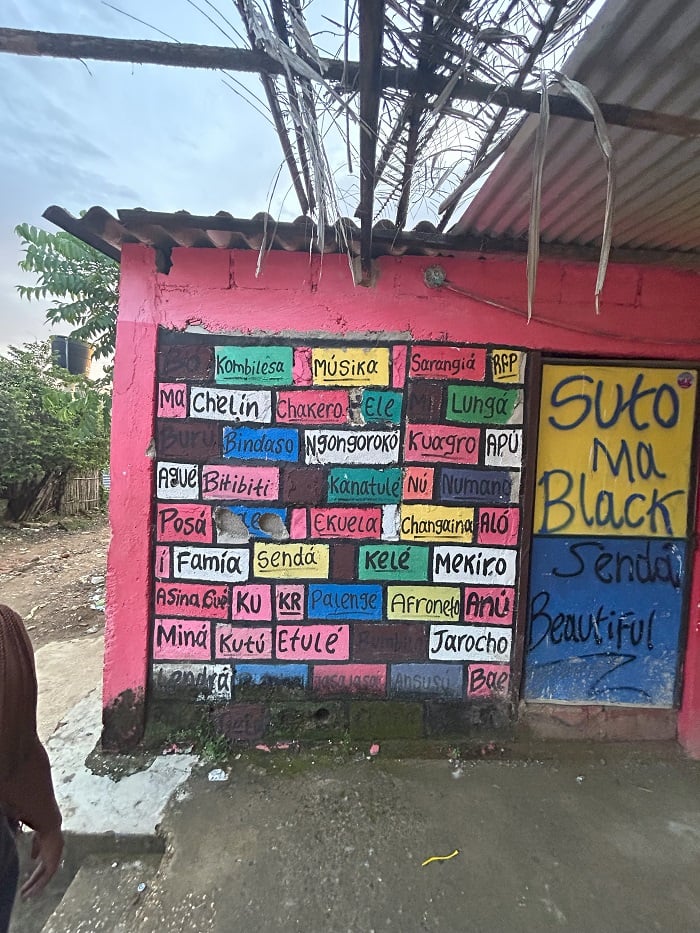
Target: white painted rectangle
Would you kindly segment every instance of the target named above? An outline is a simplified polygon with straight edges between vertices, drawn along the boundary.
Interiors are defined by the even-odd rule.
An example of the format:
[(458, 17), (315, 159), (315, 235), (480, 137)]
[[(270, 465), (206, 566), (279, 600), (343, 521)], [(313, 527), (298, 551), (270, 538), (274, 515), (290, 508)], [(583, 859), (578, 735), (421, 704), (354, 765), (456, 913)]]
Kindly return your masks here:
[(156, 465), (156, 495), (158, 499), (196, 499), (200, 497), (199, 465), (190, 463), (163, 462), (159, 461)]
[(375, 431), (363, 430), (306, 430), (305, 435), (305, 463), (310, 464), (364, 464), (389, 464), (398, 462), (400, 450), (400, 430), (379, 430)]
[(198, 419), (217, 420), (233, 423), (244, 422), (268, 424), (272, 422), (272, 400), (270, 391), (247, 390), (192, 386), (190, 390), (189, 409), (189, 417)]
[(429, 660), (451, 661), (508, 662), (511, 654), (512, 632), (509, 628), (485, 626), (465, 626), (449, 624), (430, 626)]
[(513, 549), (472, 546), (435, 546), (433, 553), (433, 578), (434, 582), (477, 584), (487, 584), (491, 586), (515, 585), (518, 553)]
[(218, 700), (231, 701), (233, 694), (233, 665), (225, 663), (174, 662), (153, 663), (151, 667), (151, 687), (154, 695), (162, 697), (173, 697), (181, 696), (185, 698), (192, 696), (199, 702)]
[(485, 464), (489, 466), (518, 467), (522, 464), (523, 442), (523, 429), (501, 428), (488, 428), (485, 433)]
[(247, 548), (230, 548), (192, 547), (174, 547), (171, 564), (172, 574), (175, 579), (233, 582), (248, 581), (250, 556)]

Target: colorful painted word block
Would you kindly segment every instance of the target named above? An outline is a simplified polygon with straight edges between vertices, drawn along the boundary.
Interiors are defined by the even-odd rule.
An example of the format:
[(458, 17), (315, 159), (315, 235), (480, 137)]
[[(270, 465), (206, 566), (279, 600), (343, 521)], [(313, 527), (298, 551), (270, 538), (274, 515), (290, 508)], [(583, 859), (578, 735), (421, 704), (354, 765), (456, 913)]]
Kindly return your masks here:
[(427, 581), (428, 577), (430, 553), (428, 548), (419, 546), (387, 543), (379, 545), (364, 545), (359, 548), (358, 571), (360, 580), (409, 581)]
[[(521, 349), (428, 341), (256, 338), (163, 332), (160, 337), (155, 417), (152, 667), (154, 696), (232, 702), (250, 711), (250, 722), (236, 727), (242, 736), (260, 735), (268, 719), (264, 708), (276, 697), (333, 697), (500, 702), (510, 689), (513, 629), (516, 619), (524, 438), (525, 354)], [(573, 493), (562, 492), (562, 479), (554, 466), (542, 484), (548, 497), (542, 521), (558, 521)], [(554, 417), (575, 408), (565, 385), (551, 406)]]
[(475, 523), (473, 509), (430, 505), (404, 505), (401, 509), (400, 534), (402, 539), (417, 541), (452, 541), (471, 542), (474, 538)]
[(217, 346), (215, 350), (215, 381), (220, 384), (243, 385), (288, 385), (292, 382), (293, 349), (288, 346)]
[(288, 579), (327, 578), (329, 571), (329, 545), (305, 543), (270, 543), (256, 542), (254, 546), (253, 573), (257, 577)]
[(327, 495), (328, 503), (397, 503), (401, 500), (402, 480), (401, 470), (397, 468), (380, 469), (364, 468), (340, 468), (334, 467), (328, 472)]
[(384, 386), (389, 386), (390, 358), (389, 349), (384, 347), (363, 348), (359, 347), (338, 347), (334, 348), (313, 348), (312, 353), (312, 376), (314, 385)]

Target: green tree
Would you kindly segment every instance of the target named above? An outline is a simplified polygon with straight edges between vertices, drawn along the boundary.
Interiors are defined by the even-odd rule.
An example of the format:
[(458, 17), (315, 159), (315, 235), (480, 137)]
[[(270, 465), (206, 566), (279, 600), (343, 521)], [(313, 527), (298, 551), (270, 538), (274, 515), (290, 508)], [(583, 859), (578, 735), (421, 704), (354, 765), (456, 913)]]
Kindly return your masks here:
[(7, 355), (0, 357), (0, 494), (9, 499), (8, 508), (13, 518), (28, 517), (39, 491), (52, 482), (61, 481), (69, 472), (103, 467), (109, 460), (109, 394), (96, 388), (85, 376), (71, 376), (64, 370), (53, 365), (49, 344), (45, 342), (10, 348)]
[(37, 276), (38, 284), (31, 286), (17, 285), (18, 294), (29, 300), (50, 298), (56, 299), (46, 312), (46, 319), (52, 323), (63, 323), (72, 326), (71, 336), (93, 344), (95, 358), (108, 357), (113, 354), (115, 345), (119, 272), (119, 264), (110, 258), (66, 232), (52, 233), (27, 224), (20, 224), (14, 230), (21, 240), (25, 255), (19, 264), (20, 268)]

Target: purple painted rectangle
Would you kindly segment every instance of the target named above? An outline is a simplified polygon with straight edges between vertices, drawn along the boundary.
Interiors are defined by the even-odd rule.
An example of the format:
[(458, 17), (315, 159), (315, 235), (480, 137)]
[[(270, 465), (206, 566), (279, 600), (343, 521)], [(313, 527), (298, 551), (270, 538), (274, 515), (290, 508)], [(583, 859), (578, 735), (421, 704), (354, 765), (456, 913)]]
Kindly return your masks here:
[(353, 643), (352, 658), (357, 661), (396, 661), (427, 660), (428, 636), (425, 625), (412, 623), (370, 624), (357, 623), (353, 627)]
[(202, 470), (202, 497), (206, 499), (238, 500), (247, 501), (273, 501), (277, 499), (279, 491), (279, 469), (275, 467), (249, 467), (221, 465), (223, 466), (205, 465)]
[(463, 428), (442, 424), (407, 424), (405, 429), (404, 452), (404, 462), (448, 463), (477, 464), (479, 457), (479, 449), (480, 429), (471, 427)]
[(209, 346), (189, 344), (162, 347), (158, 355), (158, 372), (161, 379), (166, 380), (205, 380), (211, 377), (213, 373), (213, 348)]
[(296, 626), (278, 625), (275, 634), (275, 653), (278, 660), (347, 660), (349, 656), (349, 625), (310, 625)]
[(272, 627), (240, 627), (229, 625), (216, 624), (215, 633), (215, 658), (220, 659), (231, 659), (252, 661), (257, 660), (267, 660), (272, 658), (273, 637), (272, 639)]
[(156, 448), (159, 458), (164, 459), (174, 458), (195, 461), (205, 461), (219, 456), (221, 448), (220, 438), (221, 430), (215, 423), (207, 421), (188, 420), (158, 419), (156, 426)]
[(200, 619), (186, 621), (179, 619), (157, 618), (153, 626), (153, 658), (157, 660), (209, 660), (211, 656), (211, 626), (209, 621)]
[(463, 670), (461, 665), (434, 663), (424, 664), (397, 664), (391, 665), (391, 693), (395, 695), (409, 695), (463, 698)]
[(275, 421), (279, 423), (319, 425), (330, 424), (346, 424), (349, 419), (349, 393), (345, 390), (329, 390), (316, 389), (304, 390), (278, 391), (275, 407)]
[(159, 583), (155, 585), (154, 604), (157, 615), (173, 615), (191, 617), (200, 617), (205, 616), (209, 618), (227, 619), (229, 614), (230, 600), (229, 587), (224, 585), (214, 585), (210, 586), (199, 584), (169, 583)]
[(382, 696), (386, 695), (387, 670), (386, 665), (340, 664), (342, 665), (314, 665), (312, 684), (314, 692), (323, 695), (369, 695)]

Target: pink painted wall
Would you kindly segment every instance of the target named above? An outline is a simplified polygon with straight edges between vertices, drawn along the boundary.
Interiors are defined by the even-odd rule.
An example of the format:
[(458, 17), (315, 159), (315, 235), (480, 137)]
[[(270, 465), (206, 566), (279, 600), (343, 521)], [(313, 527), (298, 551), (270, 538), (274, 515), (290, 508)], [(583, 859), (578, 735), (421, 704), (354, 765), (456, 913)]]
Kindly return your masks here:
[[(106, 648), (104, 678), (105, 744), (125, 744), (142, 729), (148, 645), (153, 424), (156, 410), (154, 371), (158, 325), (170, 328), (201, 327), (209, 331), (245, 334), (302, 333), (363, 337), (374, 332), (413, 339), (500, 344), (572, 354), (691, 361), (700, 358), (700, 278), (696, 273), (653, 267), (611, 266), (598, 317), (594, 313), (593, 295), (596, 269), (592, 264), (541, 262), (533, 321), (527, 323), (525, 267), (521, 258), (426, 257), (383, 258), (377, 261), (378, 278), (374, 288), (354, 287), (345, 256), (309, 257), (305, 254), (274, 252), (267, 255), (260, 278), (256, 278), (257, 252), (175, 248), (170, 275), (155, 273), (154, 254), (147, 246), (124, 245), (121, 292), (115, 365), (110, 516), (113, 536), (109, 554)], [(696, 563), (680, 734), (685, 746), (700, 756), (700, 565)], [(448, 281), (472, 293), (473, 297), (428, 288), (423, 281), (424, 270), (437, 262), (446, 270)]]

